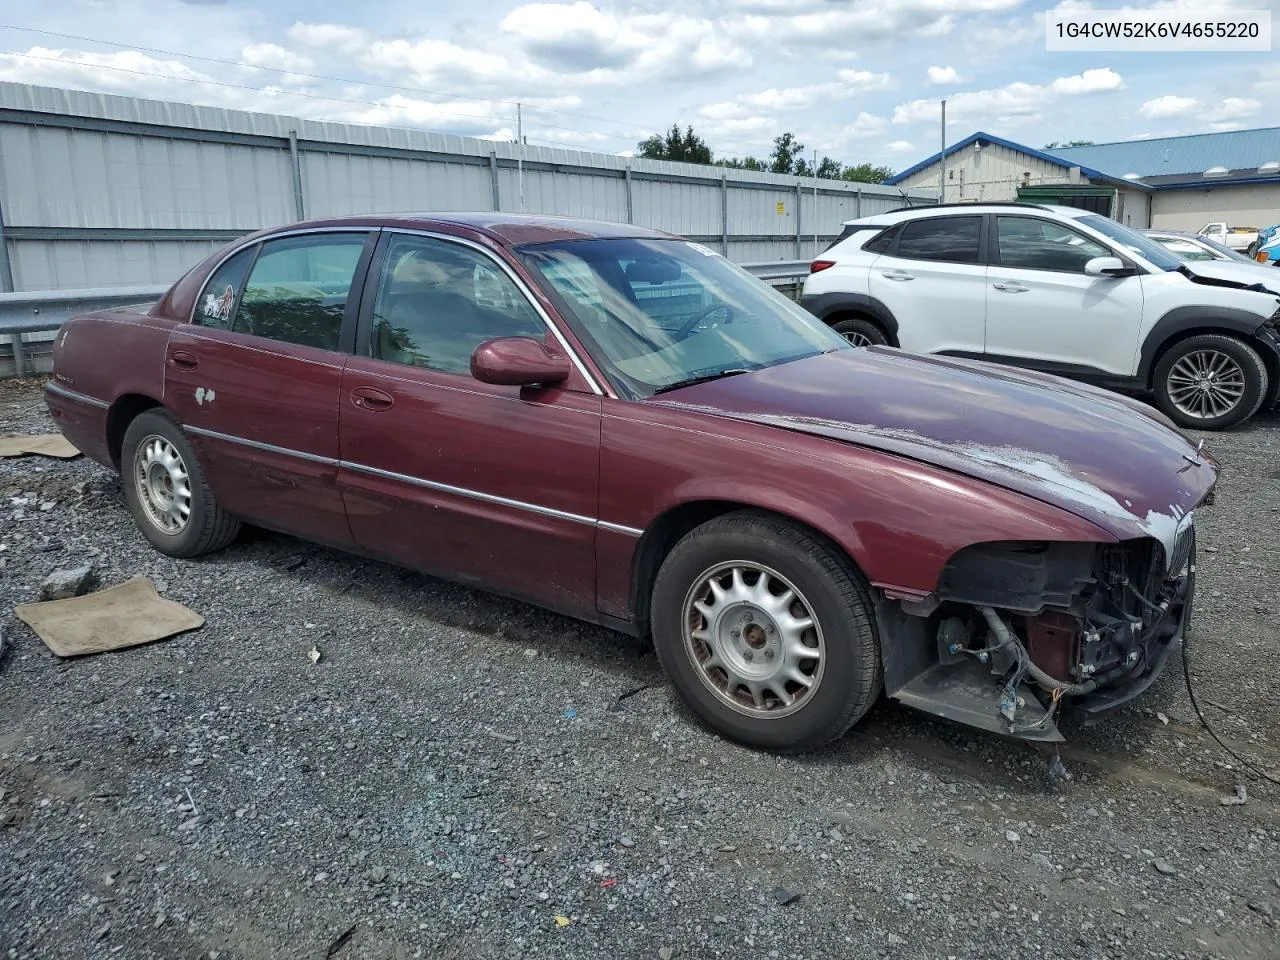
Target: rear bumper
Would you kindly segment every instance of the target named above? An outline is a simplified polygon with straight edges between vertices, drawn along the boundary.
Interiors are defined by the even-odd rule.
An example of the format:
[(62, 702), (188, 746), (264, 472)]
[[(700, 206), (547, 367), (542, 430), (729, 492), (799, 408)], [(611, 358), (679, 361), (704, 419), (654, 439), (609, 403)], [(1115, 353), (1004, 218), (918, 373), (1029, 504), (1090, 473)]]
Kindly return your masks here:
[(107, 428), (109, 406), (107, 402), (77, 392), (51, 379), (46, 385), (44, 395), (46, 404), (55, 424), (64, 437), (90, 458), (115, 471), (116, 466), (113, 462), (107, 440), (108, 435)]

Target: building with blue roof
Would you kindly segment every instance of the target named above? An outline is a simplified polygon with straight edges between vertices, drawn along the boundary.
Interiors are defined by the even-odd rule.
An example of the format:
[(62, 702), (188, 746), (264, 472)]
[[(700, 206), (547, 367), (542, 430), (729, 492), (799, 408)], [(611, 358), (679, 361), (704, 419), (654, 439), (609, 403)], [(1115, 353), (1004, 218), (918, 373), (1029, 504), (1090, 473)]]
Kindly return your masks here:
[[(1260, 227), (1280, 222), (1280, 127), (1064, 147), (1037, 149), (980, 131), (946, 148), (943, 202), (971, 202), (1013, 200), (1060, 203), (1101, 212), (1133, 227), (1197, 231), (1208, 222), (1225, 221), (1231, 226)], [(915, 189), (937, 189), (945, 155), (941, 151), (889, 179), (888, 184)]]

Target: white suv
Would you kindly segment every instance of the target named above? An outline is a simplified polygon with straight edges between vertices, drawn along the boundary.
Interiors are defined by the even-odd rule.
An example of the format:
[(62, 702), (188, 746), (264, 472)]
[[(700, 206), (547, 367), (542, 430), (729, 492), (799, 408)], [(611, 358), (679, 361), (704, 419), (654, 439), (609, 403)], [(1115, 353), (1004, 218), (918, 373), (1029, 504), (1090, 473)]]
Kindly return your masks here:
[(856, 345), (886, 344), (919, 353), (941, 353), (1020, 366), (1130, 392), (1153, 392), (1158, 406), (1180, 426), (1207, 429), (1229, 428), (1276, 402), (1280, 385), (1280, 285), (1248, 264), (1186, 263), (1154, 241), (1106, 217), (1075, 208), (1020, 203), (918, 207), (848, 222), (840, 239), (811, 264), (801, 303)]

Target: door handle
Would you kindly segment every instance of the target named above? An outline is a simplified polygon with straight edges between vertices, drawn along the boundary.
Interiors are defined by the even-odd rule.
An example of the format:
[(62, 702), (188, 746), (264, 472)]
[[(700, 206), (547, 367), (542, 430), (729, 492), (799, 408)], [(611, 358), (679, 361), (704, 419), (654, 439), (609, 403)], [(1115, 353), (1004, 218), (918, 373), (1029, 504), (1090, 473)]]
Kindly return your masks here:
[(391, 408), (394, 402), (393, 397), (384, 391), (373, 387), (363, 386), (354, 388), (351, 395), (352, 403), (359, 408), (375, 412), (379, 412)]
[(170, 355), (169, 362), (175, 367), (185, 370), (195, 370), (198, 366), (198, 358), (193, 354), (186, 351), (179, 350), (174, 352)]
[(882, 276), (888, 280), (897, 281), (909, 281), (915, 279), (914, 275), (900, 271), (893, 271), (891, 272), (882, 272)]
[(1028, 292), (1030, 288), (1024, 285), (1015, 282), (997, 281), (992, 284), (995, 289), (1006, 292), (1015, 293)]

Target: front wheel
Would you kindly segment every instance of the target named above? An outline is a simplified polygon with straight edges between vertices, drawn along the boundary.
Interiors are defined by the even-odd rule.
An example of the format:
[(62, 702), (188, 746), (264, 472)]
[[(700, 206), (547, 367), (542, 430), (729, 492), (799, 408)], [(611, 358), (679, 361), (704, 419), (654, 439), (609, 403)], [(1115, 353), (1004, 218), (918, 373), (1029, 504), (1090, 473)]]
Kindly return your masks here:
[(1154, 374), (1154, 389), (1157, 402), (1162, 411), (1182, 427), (1207, 430), (1227, 429), (1245, 421), (1259, 409), (1267, 393), (1268, 373), (1265, 364), (1255, 349), (1238, 338), (1216, 334), (1204, 334), (1191, 337), (1176, 344), (1166, 352), (1157, 365)]
[(704, 723), (728, 738), (753, 746), (792, 752), (810, 750), (840, 736), (868, 710), (880, 690), (880, 655), (867, 589), (849, 561), (811, 533), (780, 518), (750, 511), (721, 516), (695, 529), (676, 544), (661, 567), (652, 592), (651, 621), (657, 655), (677, 692)]
[(888, 339), (884, 331), (877, 323), (861, 318), (856, 317), (838, 321), (832, 324), (832, 329), (839, 334), (853, 346), (862, 347), (888, 344)]
[(172, 557), (190, 558), (222, 548), (235, 539), (241, 524), (220, 507), (208, 486), (194, 451), (179, 425), (166, 410), (155, 408), (142, 412), (128, 425), (122, 446), (121, 472), (126, 501), (140, 531), (157, 550)]

